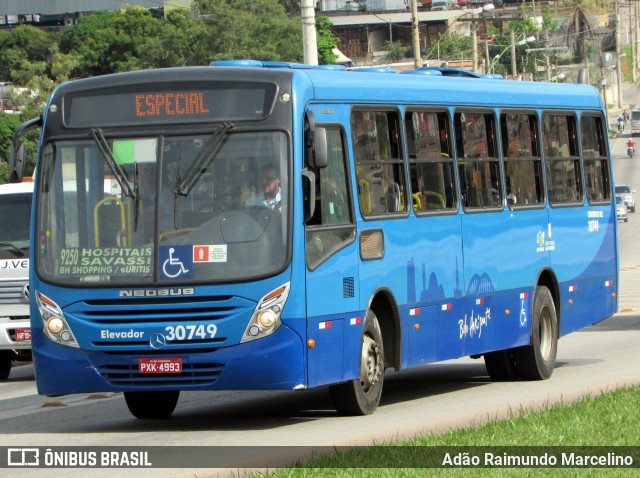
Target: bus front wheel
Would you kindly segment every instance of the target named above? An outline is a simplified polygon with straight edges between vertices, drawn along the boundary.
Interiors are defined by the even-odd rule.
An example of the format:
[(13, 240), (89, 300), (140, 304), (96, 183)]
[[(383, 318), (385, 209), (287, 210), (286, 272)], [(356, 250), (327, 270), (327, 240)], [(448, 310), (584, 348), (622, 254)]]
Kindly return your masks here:
[(556, 359), (559, 330), (556, 309), (550, 290), (544, 286), (538, 286), (535, 293), (532, 315), (532, 323), (530, 345), (514, 349), (513, 353), (520, 378), (527, 380), (539, 380), (548, 379), (552, 374)]
[(140, 419), (157, 419), (168, 418), (173, 412), (177, 404), (179, 397), (179, 391), (161, 391), (159, 392), (124, 392), (125, 401), (132, 415)]
[(13, 353), (12, 351), (4, 350), (0, 352), (0, 380), (5, 380), (9, 377), (12, 365)]
[(331, 396), (336, 410), (343, 415), (370, 415), (377, 409), (382, 392), (384, 377), (384, 350), (381, 330), (376, 316), (373, 311), (367, 311), (362, 336), (360, 355), (359, 377), (353, 380), (330, 387)]

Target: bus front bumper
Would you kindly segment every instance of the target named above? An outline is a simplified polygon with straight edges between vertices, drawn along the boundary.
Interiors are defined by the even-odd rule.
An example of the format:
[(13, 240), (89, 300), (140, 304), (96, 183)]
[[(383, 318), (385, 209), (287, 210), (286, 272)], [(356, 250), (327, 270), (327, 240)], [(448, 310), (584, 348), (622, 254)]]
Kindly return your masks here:
[[(287, 390), (305, 388), (306, 382), (305, 348), (301, 336), (283, 325), (275, 334), (261, 339), (208, 352), (154, 354), (117, 354), (88, 351), (53, 343), (44, 336), (40, 330), (33, 333), (33, 353), (38, 393), (45, 395), (61, 395), (77, 393), (170, 390)], [(181, 359), (182, 373), (139, 373), (140, 361), (159, 358), (172, 360)]]

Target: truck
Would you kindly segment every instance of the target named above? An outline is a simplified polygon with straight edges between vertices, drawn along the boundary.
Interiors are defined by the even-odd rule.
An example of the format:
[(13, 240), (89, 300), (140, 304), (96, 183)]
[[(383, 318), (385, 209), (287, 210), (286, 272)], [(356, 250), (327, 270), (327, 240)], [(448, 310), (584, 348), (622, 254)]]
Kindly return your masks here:
[(639, 136), (640, 134), (640, 109), (633, 109), (631, 112), (631, 135), (634, 136)]
[(31, 331), (30, 324), (28, 278), (29, 274), (30, 228), (31, 209), (33, 190), (33, 182), (23, 182), (21, 183), (0, 185), (0, 380), (5, 380), (9, 377), (13, 364), (17, 361), (31, 361)]

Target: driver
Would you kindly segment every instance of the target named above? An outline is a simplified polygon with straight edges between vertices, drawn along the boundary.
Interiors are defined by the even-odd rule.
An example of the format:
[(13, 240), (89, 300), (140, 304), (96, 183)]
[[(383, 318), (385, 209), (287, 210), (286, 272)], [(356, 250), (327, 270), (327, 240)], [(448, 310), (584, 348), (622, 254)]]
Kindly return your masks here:
[(261, 183), (262, 191), (259, 192), (249, 197), (245, 203), (246, 206), (263, 206), (271, 208), (271, 209), (280, 210), (282, 201), (281, 196), (280, 179), (275, 166), (272, 164), (267, 164), (262, 168), (261, 175)]

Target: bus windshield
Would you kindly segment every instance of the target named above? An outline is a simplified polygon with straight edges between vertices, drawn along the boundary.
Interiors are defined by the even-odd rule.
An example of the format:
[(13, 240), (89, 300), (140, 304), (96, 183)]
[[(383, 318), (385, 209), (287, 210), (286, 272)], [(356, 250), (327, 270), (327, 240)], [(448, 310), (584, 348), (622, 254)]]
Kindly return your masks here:
[(288, 152), (287, 136), (280, 132), (263, 132), (231, 133), (228, 124), (212, 134), (172, 136), (109, 137), (100, 130), (92, 130), (93, 139), (52, 141), (45, 145), (38, 220), (39, 252), (37, 266), (42, 277), (53, 282), (66, 284), (114, 282), (132, 284), (178, 281), (234, 281), (266, 276), (281, 270), (286, 257)]

